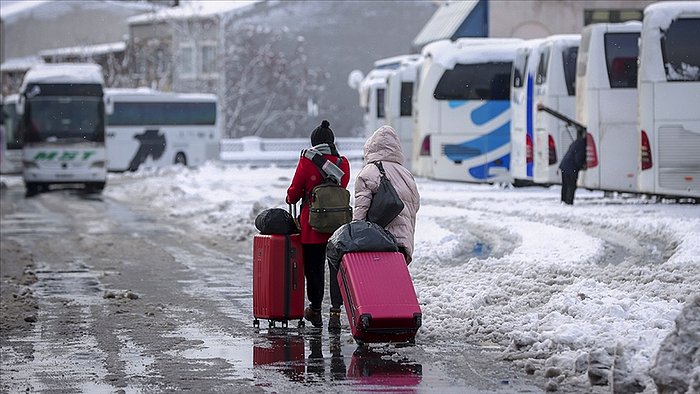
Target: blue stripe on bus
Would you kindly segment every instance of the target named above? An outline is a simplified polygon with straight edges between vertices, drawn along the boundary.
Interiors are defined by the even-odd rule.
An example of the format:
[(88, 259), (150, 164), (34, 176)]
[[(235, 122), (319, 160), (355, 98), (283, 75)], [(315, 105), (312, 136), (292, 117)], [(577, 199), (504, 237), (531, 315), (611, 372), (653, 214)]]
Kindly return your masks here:
[(510, 120), (500, 127), (489, 133), (472, 140), (457, 144), (448, 144), (444, 145), (444, 152), (448, 159), (456, 162), (460, 162), (492, 151), (510, 142)]
[(506, 154), (500, 158), (494, 160), (486, 164), (470, 168), (468, 173), (474, 178), (482, 180), (486, 180), (490, 178), (489, 173), (489, 169), (496, 167), (503, 167), (507, 170), (509, 169), (510, 161), (510, 154)]
[(468, 102), (465, 100), (449, 100), (448, 103), (449, 108), (456, 108), (464, 105)]
[(510, 100), (488, 100), (481, 106), (475, 109), (471, 113), (471, 118), (473, 123), (479, 126), (485, 124), (490, 121), (494, 119), (510, 108)]
[[(528, 137), (529, 135), (531, 141), (533, 141), (533, 88), (533, 80), (532, 75), (528, 72), (527, 79), (526, 104), (526, 133)], [(530, 177), (534, 176), (533, 175), (533, 163), (526, 163), (526, 175)], [(526, 149), (527, 151), (527, 144)]]

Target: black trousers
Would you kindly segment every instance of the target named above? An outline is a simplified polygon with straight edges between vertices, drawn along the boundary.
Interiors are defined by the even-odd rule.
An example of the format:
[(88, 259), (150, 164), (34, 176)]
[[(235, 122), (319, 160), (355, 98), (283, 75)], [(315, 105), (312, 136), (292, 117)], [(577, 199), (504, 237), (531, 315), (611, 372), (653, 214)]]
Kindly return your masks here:
[(568, 172), (562, 171), (562, 180), (561, 197), (561, 201), (572, 206), (574, 202), (574, 197), (577, 186), (578, 171)]
[[(312, 309), (321, 309), (324, 296), (325, 284), (326, 245), (326, 243), (322, 244), (303, 244), (304, 262), (304, 269), (306, 284), (307, 297)], [(330, 277), (330, 291), (332, 307), (339, 308), (342, 304), (342, 298), (337, 280), (337, 271), (329, 263)]]

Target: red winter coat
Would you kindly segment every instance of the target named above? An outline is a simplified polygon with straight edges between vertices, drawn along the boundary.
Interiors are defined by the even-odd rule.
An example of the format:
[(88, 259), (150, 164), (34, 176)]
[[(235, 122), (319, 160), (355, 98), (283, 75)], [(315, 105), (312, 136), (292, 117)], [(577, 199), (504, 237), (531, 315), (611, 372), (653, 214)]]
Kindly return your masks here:
[[(312, 161), (305, 157), (301, 156), (298, 164), (291, 184), (288, 189), (286, 199), (287, 203), (294, 204), (303, 198), (308, 199), (309, 195), (314, 187), (322, 183), (323, 178), (320, 171)], [(303, 203), (300, 214), (301, 238), (301, 244), (323, 244), (327, 242), (331, 234), (321, 233), (314, 230), (309, 224), (309, 210), (308, 203)], [(350, 167), (346, 157), (341, 156), (342, 160), (339, 167), (344, 173), (340, 183), (342, 187), (347, 188), (350, 177)], [(331, 155), (324, 155), (324, 157), (335, 164), (338, 158)]]

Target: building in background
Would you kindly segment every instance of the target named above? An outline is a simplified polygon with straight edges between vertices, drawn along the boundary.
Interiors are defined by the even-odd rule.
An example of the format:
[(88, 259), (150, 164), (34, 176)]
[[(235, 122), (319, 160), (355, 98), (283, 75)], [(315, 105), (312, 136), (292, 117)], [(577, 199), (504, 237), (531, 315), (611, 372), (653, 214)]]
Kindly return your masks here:
[(150, 3), (126, 1), (49, 1), (45, 0), (27, 1), (2, 0), (0, 4), (0, 71), (2, 75), (2, 95), (16, 93), (25, 71), (34, 64), (43, 62), (39, 52), (61, 48), (86, 47), (108, 43), (123, 42), (128, 32), (127, 18), (153, 9), (155, 5)]
[(439, 2), (440, 6), (412, 42), (412, 52), (417, 53), (428, 43), (442, 39), (455, 39), (463, 37), (512, 37), (525, 39), (546, 37), (555, 34), (579, 34), (584, 26), (593, 23), (611, 23), (642, 19), (644, 7), (656, 1), (642, 0), (603, 0), (589, 1), (567, 0), (554, 1), (550, 0), (474, 0), (460, 1), (448, 0)]
[(356, 96), (347, 92), (346, 75), (359, 64), (370, 66), (376, 58), (402, 54), (410, 50), (410, 41), (425, 23), (436, 8), (432, 2), (367, 2), (263, 1), (215, 2), (182, 2), (176, 7), (129, 18), (129, 57), (133, 66), (132, 79), (138, 85), (183, 92), (209, 92), (219, 95), (224, 136), (235, 137), (254, 135), (266, 137), (285, 136), (306, 136), (324, 117), (329, 119), (336, 134), (343, 136), (357, 135), (361, 132), (362, 112), (356, 105)]

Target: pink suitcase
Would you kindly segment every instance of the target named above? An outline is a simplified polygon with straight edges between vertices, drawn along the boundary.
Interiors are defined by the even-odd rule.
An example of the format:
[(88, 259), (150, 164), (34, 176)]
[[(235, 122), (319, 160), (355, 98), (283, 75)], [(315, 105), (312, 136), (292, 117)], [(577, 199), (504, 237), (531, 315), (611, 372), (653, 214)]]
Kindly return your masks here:
[(402, 254), (398, 252), (353, 252), (343, 255), (338, 277), (341, 292), (353, 337), (359, 344), (374, 342), (415, 342), (415, 336), (422, 322), (422, 314), (408, 269)]
[[(354, 378), (355, 382), (368, 385), (375, 386), (394, 387), (390, 391), (403, 392), (412, 392), (407, 388), (419, 385), (422, 379), (422, 365), (401, 358), (397, 361), (394, 357), (385, 357), (397, 355), (396, 353), (390, 354), (376, 352), (370, 347), (359, 347), (353, 354), (347, 374), (348, 377)], [(403, 386), (406, 389), (398, 389)]]
[(253, 303), (254, 327), (259, 327), (259, 319), (267, 319), (270, 327), (274, 327), (276, 321), (280, 321), (283, 327), (288, 327), (288, 321), (299, 319), (298, 326), (303, 327), (304, 294), (305, 290), (303, 259), (300, 235), (296, 234), (288, 235), (266, 235), (258, 234), (254, 236), (253, 257)]

